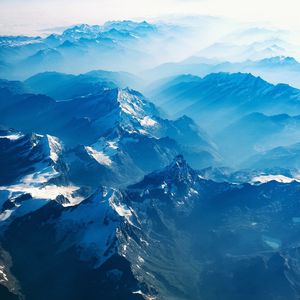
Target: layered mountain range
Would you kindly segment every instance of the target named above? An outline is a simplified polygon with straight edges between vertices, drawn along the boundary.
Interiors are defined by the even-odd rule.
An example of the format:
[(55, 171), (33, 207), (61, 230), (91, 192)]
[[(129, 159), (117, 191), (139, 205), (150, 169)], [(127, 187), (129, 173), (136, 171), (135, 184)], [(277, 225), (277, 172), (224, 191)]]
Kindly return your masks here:
[[(272, 299), (279, 296), (286, 299), (297, 299), (299, 285), (297, 238), (299, 230), (298, 200), (299, 183), (280, 183), (272, 182), (258, 185), (219, 183), (203, 179), (201, 175), (189, 167), (182, 156), (178, 156), (170, 165), (145, 177), (142, 181), (124, 190), (100, 188), (91, 196), (76, 206), (66, 206), (57, 201), (50, 201), (41, 208), (15, 219), (8, 227), (2, 239), (4, 250), (1, 265), (6, 278), (11, 278), (7, 284), (10, 289), (31, 299), (81, 299), (86, 296), (92, 299), (144, 299), (216, 299), (221, 295), (226, 299), (252, 299), (253, 290), (259, 299)], [(14, 263), (10, 265), (6, 250)], [(29, 200), (23, 199), (23, 206)], [(29, 266), (30, 261), (30, 274), (26, 271)], [(64, 277), (58, 276), (63, 271)]]
[(97, 25), (80, 24), (66, 29), (62, 32), (41, 37), (11, 36), (6, 36), (0, 37), (0, 76), (11, 79), (24, 79), (39, 72), (52, 71), (59, 71), (77, 73), (87, 72), (95, 69), (124, 70), (139, 71), (145, 68), (150, 68), (154, 60), (158, 59), (155, 54), (160, 50), (157, 42), (162, 43), (166, 40), (170, 39), (177, 34), (173, 31), (174, 26), (166, 24), (151, 24), (146, 22), (120, 21), (108, 22), (101, 26)]
[[(208, 25), (201, 30), (186, 23), (182, 24), (123, 21), (108, 22), (103, 25), (77, 25), (43, 37), (0, 37), (0, 107), (0, 300), (31, 300), (134, 299), (163, 300), (298, 300), (300, 293), (299, 240), (300, 220), (300, 90), (289, 84), (298, 82), (299, 63), (286, 52), (293, 46), (272, 35), (283, 37), (284, 33), (265, 29), (249, 29), (225, 34), (217, 40), (197, 46), (195, 37), (207, 35), (208, 28), (219, 28), (216, 19), (202, 18)], [(185, 48), (189, 48), (184, 60), (161, 65), (172, 54), (178, 59)]]

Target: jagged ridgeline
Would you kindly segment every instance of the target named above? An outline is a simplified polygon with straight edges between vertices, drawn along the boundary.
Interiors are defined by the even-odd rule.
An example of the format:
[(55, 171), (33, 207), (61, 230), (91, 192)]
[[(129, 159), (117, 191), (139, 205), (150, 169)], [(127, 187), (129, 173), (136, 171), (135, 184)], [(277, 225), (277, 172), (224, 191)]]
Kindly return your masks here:
[[(138, 300), (300, 300), (300, 90), (299, 63), (292, 55), (294, 47), (285, 38), (285, 33), (261, 28), (252, 28), (230, 31), (227, 23), (216, 18), (202, 17), (200, 25), (192, 18), (182, 23), (116, 21), (98, 25), (79, 25), (42, 37), (0, 36), (0, 154), (0, 300)], [(222, 37), (203, 44), (204, 38), (217, 29)]]

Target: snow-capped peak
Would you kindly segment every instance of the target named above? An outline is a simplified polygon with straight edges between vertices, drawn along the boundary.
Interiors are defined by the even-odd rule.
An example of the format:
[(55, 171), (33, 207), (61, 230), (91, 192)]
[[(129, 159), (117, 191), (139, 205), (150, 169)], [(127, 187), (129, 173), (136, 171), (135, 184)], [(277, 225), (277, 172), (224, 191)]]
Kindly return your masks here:
[(46, 135), (46, 138), (48, 143), (49, 151), (49, 155), (52, 161), (56, 163), (57, 162), (62, 151), (62, 146), (58, 138), (48, 135)]
[(102, 145), (100, 144), (95, 144), (93, 149), (93, 147), (86, 146), (85, 148), (88, 154), (100, 164), (103, 165), (110, 167), (112, 165), (112, 161), (109, 156), (104, 153), (101, 148)]
[(274, 181), (282, 183), (287, 183), (296, 182), (294, 181), (300, 182), (300, 180), (297, 178), (293, 178), (278, 174), (279, 175), (262, 175), (256, 176), (252, 178), (251, 183), (257, 183), (261, 184), (269, 182)]
[(179, 181), (191, 181), (195, 172), (194, 171), (187, 163), (183, 156), (184, 155), (178, 155), (169, 166), (165, 168), (165, 173), (166, 171), (169, 175), (171, 177), (175, 178)]
[(159, 116), (159, 113), (153, 104), (146, 100), (142, 94), (133, 90), (127, 89), (118, 89), (117, 101), (121, 110), (120, 115), (120, 121), (119, 123), (122, 128), (127, 129), (132, 132), (138, 132), (142, 134), (147, 134), (149, 129), (159, 126), (158, 122), (156, 121), (154, 116)]
[(192, 186), (198, 181), (202, 180), (194, 170), (188, 165), (186, 161), (182, 155), (177, 155), (173, 161), (170, 165), (161, 170), (156, 171), (144, 177), (144, 179), (139, 183), (132, 187), (139, 188), (144, 188), (148, 189), (149, 187), (153, 188), (157, 188), (170, 191), (171, 190), (178, 190), (178, 188), (181, 190), (180, 195), (184, 194), (189, 191)]
[(158, 112), (155, 108), (154, 105), (147, 101), (143, 96), (143, 95), (133, 90), (131, 90), (127, 88), (128, 89), (119, 89), (118, 92), (118, 97), (117, 99), (120, 106), (123, 112), (132, 116), (138, 119), (141, 119), (147, 116), (155, 114), (158, 114)]

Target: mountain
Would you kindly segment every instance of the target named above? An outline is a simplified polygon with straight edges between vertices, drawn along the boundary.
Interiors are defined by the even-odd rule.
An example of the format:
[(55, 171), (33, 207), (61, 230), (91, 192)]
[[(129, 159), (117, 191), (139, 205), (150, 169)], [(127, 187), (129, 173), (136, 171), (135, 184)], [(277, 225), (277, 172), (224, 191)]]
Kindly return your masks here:
[(1, 131), (1, 160), (2, 164), (1, 173), (2, 173), (1, 180), (1, 184), (7, 184), (12, 183), (22, 176), (30, 174), (32, 171), (32, 166), (36, 164), (48, 164), (55, 163), (61, 150), (60, 142), (50, 136), (45, 136), (33, 134), (29, 135), (24, 135), (16, 131), (3, 128)]
[(3, 105), (1, 122), (15, 128), (19, 128), (23, 131), (35, 131), (43, 133), (49, 133), (59, 137), (67, 143), (79, 143), (88, 144), (94, 141), (108, 130), (114, 127), (116, 122), (124, 122), (126, 126), (131, 127), (146, 116), (150, 116), (156, 113), (156, 109), (152, 104), (148, 102), (137, 92), (129, 90), (116, 89), (103, 89), (96, 93), (72, 99), (69, 101), (56, 101), (49, 97), (42, 95), (29, 94), (19, 95), (12, 95), (8, 98), (3, 99)]
[(63, 158), (63, 145), (58, 139), (50, 135), (28, 134), (23, 134), (10, 129), (1, 128), (0, 133), (0, 147), (1, 169), (0, 192), (1, 205), (0, 216), (1, 223), (10, 222), (15, 218), (21, 216), (37, 209), (47, 204), (49, 200), (54, 200), (66, 205), (77, 203), (85, 196), (84, 191), (70, 182), (68, 176), (67, 167)]
[(122, 185), (129, 184), (155, 169), (162, 168), (171, 162), (174, 156), (184, 153), (191, 164), (197, 168), (201, 168), (221, 163), (221, 158), (216, 149), (214, 144), (210, 143), (208, 138), (198, 130), (196, 125), (191, 119), (184, 117), (174, 121), (164, 120), (157, 117), (152, 119), (146, 118), (149, 124), (146, 129), (152, 134), (147, 134), (129, 130), (121, 126), (113, 130), (93, 144), (89, 146), (80, 146), (70, 151), (66, 157), (70, 170), (70, 178), (74, 183), (96, 186), (100, 184)]
[[(14, 221), (6, 232), (7, 236), (3, 240), (5, 244), (5, 249), (10, 249), (7, 255), (14, 260), (14, 266), (11, 270), (7, 265), (7, 261), (2, 261), (2, 268), (7, 276), (16, 276), (14, 289), (19, 291), (19, 296), (24, 295), (32, 299), (51, 299), (55, 298), (60, 299), (81, 299), (85, 297), (92, 299), (144, 299), (141, 295), (132, 293), (140, 288), (138, 282), (133, 276), (128, 261), (118, 254), (118, 242), (116, 238), (116, 231), (121, 222), (121, 218), (113, 207), (112, 201), (116, 192), (102, 189), (77, 206), (64, 207), (56, 202), (52, 201), (36, 211)], [(29, 264), (23, 259), (25, 254), (31, 264), (29, 277), (25, 272)], [(18, 249), (18, 244), (22, 246), (22, 255)], [(57, 275), (61, 272), (65, 273), (63, 278)], [(45, 288), (50, 287), (49, 292), (45, 293)]]
[(194, 56), (179, 62), (169, 63), (165, 63), (154, 68), (144, 72), (143, 75), (146, 79), (151, 81), (163, 78), (182, 75), (183, 74), (190, 74), (203, 77), (211, 73), (224, 72), (235, 73), (239, 72), (246, 73), (250, 73), (256, 76), (259, 76), (274, 84), (283, 83), (291, 85), (300, 88), (300, 81), (299, 74), (300, 64), (295, 58), (288, 56), (284, 56), (280, 56), (264, 57), (258, 60), (253, 60), (249, 59), (239, 62), (235, 62), (224, 60), (201, 57)]
[(145, 21), (140, 22), (136, 22), (129, 20), (126, 20), (122, 21), (109, 21), (104, 24), (103, 27), (105, 31), (115, 30), (120, 31), (127, 31), (132, 32), (135, 34), (143, 35), (155, 32), (157, 30), (157, 26), (153, 24), (151, 24)]
[(64, 59), (62, 53), (56, 49), (46, 48), (48, 49), (42, 49), (32, 55), (27, 57), (19, 63), (21, 64), (16, 68), (24, 70), (31, 68), (31, 72), (34, 74), (39, 72), (41, 65), (44, 69), (45, 67), (45, 71), (49, 71), (55, 69), (59, 69), (60, 67), (63, 63)]
[(72, 99), (72, 98), (80, 96), (85, 96), (89, 94), (93, 94), (102, 89), (109, 88), (118, 88), (116, 87), (124, 88), (128, 87), (135, 88), (139, 87), (139, 80), (134, 75), (123, 72), (112, 72), (99, 70), (97, 71), (91, 71), (85, 74), (77, 75), (73, 75), (54, 72), (48, 72), (35, 75), (24, 81), (25, 86), (33, 93), (43, 94), (58, 100)]
[(196, 56), (211, 58), (216, 58), (222, 60), (229, 60), (237, 62), (249, 59), (252, 60), (257, 60), (266, 58), (271, 57), (284, 55), (287, 53), (287, 49), (285, 49), (286, 44), (283, 40), (271, 38), (260, 41), (255, 41), (248, 44), (239, 43), (233, 42), (226, 42), (219, 41), (199, 51)]
[(299, 142), (294, 144), (285, 146), (279, 146), (272, 149), (269, 149), (253, 155), (249, 158), (241, 163), (241, 167), (254, 168), (258, 167), (263, 168), (281, 167), (289, 169), (298, 171), (300, 167), (299, 162), (299, 156), (300, 146)]
[(135, 71), (140, 69), (142, 65), (146, 64), (150, 67), (148, 59), (151, 59), (151, 54), (144, 49), (148, 44), (150, 40), (161, 38), (165, 32), (159, 30), (156, 25), (145, 22), (119, 21), (105, 23), (103, 26), (97, 25), (80, 24), (66, 29), (60, 34), (51, 34), (45, 38), (37, 37), (0, 37), (0, 60), (5, 67), (0, 69), (0, 77), (5, 78), (23, 80), (38, 73), (47, 72), (58, 72), (79, 74), (88, 72), (94, 69), (101, 69)]
[(134, 182), (145, 174), (169, 164), (175, 155), (184, 154), (189, 162), (197, 168), (206, 167), (220, 163), (222, 159), (219, 155), (215, 144), (211, 142), (209, 136), (198, 127), (193, 120), (185, 116), (174, 120), (170, 120), (162, 118), (156, 107), (140, 93), (130, 89), (102, 88), (96, 93), (70, 99), (66, 101), (56, 101), (47, 96), (32, 94), (13, 94), (6, 91), (0, 104), (1, 117), (0, 122), (8, 126), (27, 133), (36, 132), (44, 135), (48, 134), (58, 137), (66, 147), (63, 156), (68, 168), (66, 173), (74, 184), (78, 186), (87, 186), (95, 188), (100, 184), (113, 186), (124, 185)]
[(180, 154), (169, 166), (145, 176), (143, 180), (123, 190), (100, 188), (95, 194), (73, 207), (65, 207), (54, 201), (35, 211), (16, 219), (9, 225), (4, 234), (2, 248), (14, 263), (11, 268), (7, 259), (1, 261), (5, 275), (15, 278), (15, 290), (31, 299), (81, 299), (85, 295), (91, 299), (141, 299), (145, 298), (170, 299), (218, 299), (221, 294), (223, 299), (251, 299), (254, 290), (256, 299), (297, 299), (299, 284), (298, 248), (299, 215), (299, 183), (295, 182), (285, 184), (274, 181), (263, 184), (242, 184), (218, 183), (204, 179), (186, 163), (185, 159)]
[[(237, 186), (202, 180), (197, 173), (188, 166), (183, 158), (179, 155), (172, 164), (163, 170), (150, 174), (141, 182), (129, 188), (126, 192), (129, 199), (126, 203), (133, 215), (130, 221), (136, 220), (134, 230), (135, 236), (142, 236), (142, 241), (137, 245), (136, 239), (132, 240), (126, 235), (127, 246), (125, 252), (133, 265), (138, 264), (134, 269), (138, 276), (151, 283), (162, 298), (187, 299), (217, 299), (221, 293), (224, 299), (237, 299), (241, 293), (246, 299), (249, 292), (249, 282), (257, 294), (257, 300), (266, 296), (271, 298), (280, 295), (285, 298), (295, 299), (297, 293), (291, 288), (297, 277), (292, 277), (292, 285), (285, 273), (285, 262), (293, 270), (293, 259), (286, 260), (290, 253), (294, 253), (294, 239), (297, 229), (286, 236), (287, 228), (293, 228), (297, 219), (293, 217), (295, 205), (298, 206), (297, 197), (300, 184), (294, 183), (289, 185), (272, 182), (262, 185), (245, 185)], [(273, 211), (274, 215), (271, 222), (266, 216), (273, 205), (278, 205), (280, 209)], [(278, 231), (277, 223), (282, 218), (288, 220), (284, 229)], [(274, 290), (273, 281), (280, 282), (280, 288)], [(289, 253), (286, 257), (280, 250), (283, 246)], [(261, 287), (259, 274), (263, 276), (265, 284)], [(227, 267), (224, 273), (220, 266)], [(267, 224), (268, 230), (263, 230)]]
[(233, 22), (212, 17), (172, 18), (167, 22), (110, 21), (102, 25), (79, 24), (68, 28), (47, 30), (50, 35), (39, 37), (14, 36), (0, 37), (0, 76), (7, 79), (0, 79), (0, 299), (61, 300), (115, 300), (162, 299), (181, 300), (300, 300), (300, 246), (300, 197), (300, 91), (289, 84), (299, 84), (299, 63), (296, 59), (298, 50), (288, 43), (287, 32), (273, 29), (243, 27), (240, 31)]
[(0, 79), (0, 90), (2, 90), (6, 89), (10, 92), (14, 94), (24, 94), (28, 92), (29, 92), (29, 90), (27, 86), (22, 82), (18, 81), (11, 81), (3, 79)]
[(205, 129), (210, 133), (214, 133), (219, 131), (234, 121), (252, 112), (258, 112), (270, 115), (286, 113), (294, 116), (299, 110), (299, 90), (284, 84), (273, 85), (260, 78), (250, 74), (236, 73), (232, 74), (226, 73), (218, 73), (208, 75), (202, 78), (195, 79), (194, 75), (190, 80), (180, 80), (172, 78), (167, 82), (163, 81), (162, 85), (149, 94), (153, 100), (154, 99), (160, 103), (165, 110), (174, 115), (186, 114), (194, 119)]
[(274, 115), (269, 116), (259, 113), (251, 113), (240, 119), (219, 132), (215, 138), (216, 141), (219, 141), (220, 150), (224, 157), (233, 165), (238, 164), (251, 156), (260, 152), (260, 153), (279, 146), (287, 146), (296, 143), (300, 140), (300, 120), (299, 116), (290, 116), (286, 114)]

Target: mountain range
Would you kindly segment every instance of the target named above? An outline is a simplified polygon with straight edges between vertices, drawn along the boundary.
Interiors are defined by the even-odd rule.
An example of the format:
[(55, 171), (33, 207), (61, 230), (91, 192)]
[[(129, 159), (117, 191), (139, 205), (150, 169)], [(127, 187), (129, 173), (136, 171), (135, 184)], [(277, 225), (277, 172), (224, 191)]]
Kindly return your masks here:
[(189, 74), (202, 77), (211, 73), (226, 72), (235, 73), (237, 72), (250, 73), (256, 76), (259, 76), (274, 84), (283, 83), (289, 84), (300, 89), (300, 80), (299, 76), (300, 64), (295, 58), (282, 55), (275, 56), (273, 55), (267, 55), (255, 60), (247, 58), (246, 60), (235, 62), (225, 60), (221, 60), (216, 58), (200, 57), (196, 56), (188, 58), (180, 62), (166, 63), (144, 72), (143, 76), (150, 81), (184, 74)]
[[(6, 275), (14, 285), (9, 288), (21, 293), (20, 286), (25, 294), (32, 299), (67, 299), (81, 299), (86, 296), (93, 300), (103, 296), (107, 299), (140, 299), (152, 297), (166, 299), (217, 299), (221, 293), (224, 299), (240, 299), (238, 295), (252, 300), (250, 291), (254, 290), (258, 299), (271, 299), (278, 296), (288, 299), (296, 299), (299, 279), (296, 262), (298, 258), (297, 241), (299, 226), (297, 211), (299, 207), (298, 199), (299, 183), (286, 184), (273, 182), (258, 185), (219, 183), (204, 179), (195, 171), (188, 166), (182, 156), (177, 156), (170, 166), (145, 176), (142, 181), (121, 191), (101, 188), (93, 195), (79, 204), (71, 207), (63, 206), (56, 201), (51, 201), (42, 207), (15, 220), (8, 227), (3, 239), (3, 245), (15, 263), (11, 267), (8, 260), (2, 259), (3, 269)], [(58, 273), (64, 272), (63, 285)], [(30, 276), (27, 272), (30, 260)], [(48, 253), (41, 257), (38, 253)], [(71, 289), (67, 287), (76, 282)], [(17, 245), (22, 245), (22, 251)], [(281, 283), (274, 286), (274, 282)]]
[(110, 21), (102, 25), (79, 24), (40, 37), (0, 36), (0, 163), (0, 299), (7, 300), (80, 300), (84, 299), (127, 300), (298, 300), (300, 295), (299, 240), (300, 220), (300, 113), (299, 66), (296, 46), (289, 43), (286, 31), (244, 25), (237, 29), (231, 22), (213, 17), (190, 17), (171, 22)]

